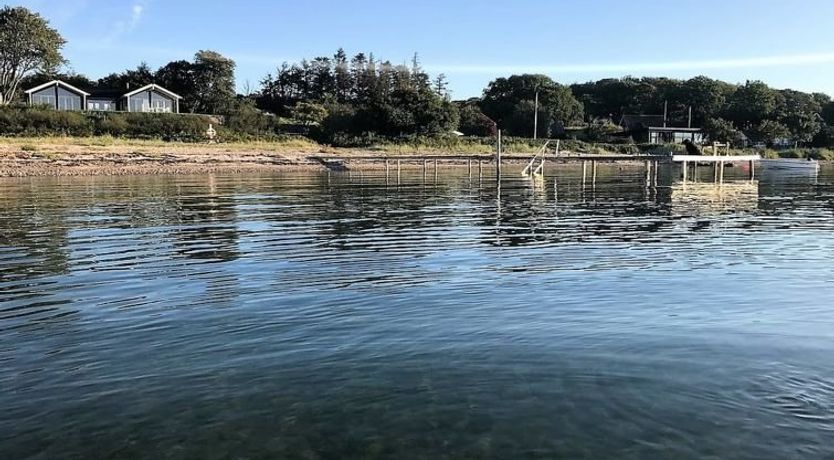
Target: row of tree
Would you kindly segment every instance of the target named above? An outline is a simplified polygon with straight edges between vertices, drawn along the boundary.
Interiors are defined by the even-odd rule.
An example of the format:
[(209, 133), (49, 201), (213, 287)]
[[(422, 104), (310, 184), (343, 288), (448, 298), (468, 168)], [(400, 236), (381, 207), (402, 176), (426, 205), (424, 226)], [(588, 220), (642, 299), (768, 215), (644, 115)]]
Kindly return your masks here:
[(625, 114), (668, 114), (669, 125), (703, 127), (713, 140), (741, 141), (743, 134), (755, 141), (773, 143), (780, 139), (827, 146), (834, 143), (834, 104), (827, 94), (774, 89), (757, 80), (735, 85), (701, 76), (686, 80), (663, 78), (631, 78), (608, 79), (565, 86), (544, 75), (516, 75), (491, 81), (479, 98), (452, 103), (443, 74), (432, 80), (422, 68), (416, 55), (409, 65), (378, 60), (371, 54), (360, 53), (350, 58), (341, 48), (332, 56), (319, 57), (293, 64), (285, 63), (262, 81), (260, 87), (241, 96), (236, 93), (234, 61), (213, 51), (199, 51), (192, 61), (173, 61), (153, 71), (147, 64), (93, 81), (81, 75), (57, 73), (66, 62), (60, 52), (66, 41), (39, 15), (21, 7), (0, 8), (0, 104), (7, 104), (19, 97), (21, 88), (59, 77), (81, 88), (123, 90), (157, 83), (183, 96), (180, 109), (187, 112), (228, 115), (244, 129), (273, 130), (276, 124), (267, 121), (266, 113), (291, 118), (312, 128), (326, 140), (341, 137), (406, 136), (433, 135), (458, 129), (468, 135), (490, 136), (500, 127), (511, 135), (527, 137), (533, 135), (533, 118), (538, 118), (538, 137), (558, 136), (566, 126), (614, 124)]
[(325, 134), (345, 134), (356, 135), (375, 134), (387, 136), (425, 135), (452, 131), (457, 128), (459, 119), (457, 107), (449, 100), (443, 75), (433, 81), (421, 67), (415, 54), (410, 66), (393, 64), (389, 61), (377, 61), (372, 54), (359, 53), (349, 60), (344, 50), (339, 49), (333, 57), (320, 57), (294, 64), (284, 64), (263, 80), (255, 98), (259, 109), (309, 122), (319, 122)]
[(662, 114), (667, 107), (670, 126), (686, 126), (703, 127), (711, 136), (726, 140), (738, 140), (743, 132), (753, 139), (771, 143), (777, 139), (790, 139), (798, 143), (810, 143), (834, 123), (834, 105), (828, 95), (820, 93), (806, 93), (789, 89), (777, 90), (759, 81), (749, 81), (740, 86), (700, 76), (687, 80), (679, 80), (664, 78), (639, 78), (606, 79), (571, 86), (572, 92), (583, 105), (587, 120), (610, 118), (616, 120), (624, 114)]

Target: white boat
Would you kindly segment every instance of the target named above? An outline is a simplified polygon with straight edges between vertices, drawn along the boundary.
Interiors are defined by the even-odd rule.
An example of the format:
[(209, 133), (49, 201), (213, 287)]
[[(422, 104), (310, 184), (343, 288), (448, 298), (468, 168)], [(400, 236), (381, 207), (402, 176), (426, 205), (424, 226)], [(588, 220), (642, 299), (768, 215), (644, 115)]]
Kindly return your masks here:
[(784, 171), (802, 173), (817, 173), (820, 169), (819, 161), (806, 159), (763, 159), (759, 161), (762, 169), (768, 171)]

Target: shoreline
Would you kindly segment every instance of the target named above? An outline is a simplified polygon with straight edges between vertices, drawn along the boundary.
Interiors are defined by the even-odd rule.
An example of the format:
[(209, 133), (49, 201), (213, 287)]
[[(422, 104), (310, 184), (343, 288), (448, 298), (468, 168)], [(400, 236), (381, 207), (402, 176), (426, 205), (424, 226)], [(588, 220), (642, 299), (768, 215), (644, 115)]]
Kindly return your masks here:
[[(445, 157), (440, 160), (444, 166), (467, 167), (467, 158), (484, 160), (484, 170), (491, 172), (494, 168), (490, 151), (458, 152), (438, 149), (425, 151), (399, 146), (396, 150), (336, 148), (322, 146), (311, 142), (277, 143), (205, 144), (166, 143), (159, 141), (71, 138), (45, 138), (11, 139), (0, 139), (0, 178), (31, 177), (175, 175), (271, 173), (278, 172), (319, 172), (328, 170), (321, 159), (341, 159), (349, 169), (385, 170), (385, 158), (391, 160), (390, 168), (395, 171), (397, 158), (403, 158), (402, 170), (422, 169), (423, 158), (429, 162), (429, 169), (433, 168), (432, 157)], [(508, 165), (525, 165), (536, 152), (513, 152), (504, 154), (502, 163)], [(621, 165), (639, 165), (644, 161), (636, 157), (633, 161), (622, 161)]]

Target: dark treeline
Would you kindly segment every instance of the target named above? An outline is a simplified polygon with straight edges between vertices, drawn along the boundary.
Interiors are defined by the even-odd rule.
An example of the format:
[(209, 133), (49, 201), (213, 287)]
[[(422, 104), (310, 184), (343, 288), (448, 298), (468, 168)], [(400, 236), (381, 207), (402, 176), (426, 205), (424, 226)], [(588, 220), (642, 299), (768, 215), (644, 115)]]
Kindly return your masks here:
[(771, 144), (780, 139), (788, 139), (799, 144), (832, 145), (831, 126), (834, 122), (834, 105), (827, 94), (774, 89), (759, 81), (751, 81), (738, 85), (701, 76), (686, 80), (679, 80), (664, 78), (636, 78), (608, 79), (572, 85), (571, 90), (584, 107), (586, 120), (618, 120), (623, 114), (663, 114), (664, 103), (668, 103), (670, 126), (688, 126), (690, 108), (692, 111), (692, 126), (704, 128), (711, 139), (740, 143), (744, 133), (750, 140)]
[(827, 146), (834, 144), (834, 105), (827, 94), (774, 89), (759, 81), (733, 84), (701, 76), (686, 80), (663, 78), (614, 78), (565, 86), (544, 75), (516, 75), (491, 81), (481, 97), (450, 103), (443, 74), (433, 81), (420, 67), (416, 57), (410, 66), (375, 61), (372, 55), (359, 54), (349, 59), (342, 49), (332, 57), (320, 57), (294, 64), (284, 64), (264, 80), (255, 97), (259, 109), (321, 125), (321, 131), (332, 139), (336, 134), (394, 136), (438, 134), (458, 129), (466, 135), (491, 136), (498, 127), (513, 136), (532, 137), (536, 94), (539, 98), (538, 137), (564, 136), (566, 126), (593, 128), (605, 124), (612, 131), (623, 115), (662, 115), (667, 108), (669, 126), (703, 128), (711, 139), (742, 144), (746, 141), (753, 142)]
[(372, 54), (357, 54), (350, 60), (341, 48), (331, 57), (318, 57), (310, 61), (305, 60), (296, 64), (284, 64), (263, 80), (260, 90), (255, 96), (258, 108), (283, 116), (290, 117), (306, 123), (319, 124), (321, 134), (333, 142), (340, 138), (377, 135), (393, 137), (447, 133), (457, 128), (459, 121), (459, 113), (456, 106), (450, 102), (446, 88), (445, 78), (442, 74), (433, 81), (421, 67), (416, 54), (410, 65), (395, 65), (388, 61), (377, 61)]

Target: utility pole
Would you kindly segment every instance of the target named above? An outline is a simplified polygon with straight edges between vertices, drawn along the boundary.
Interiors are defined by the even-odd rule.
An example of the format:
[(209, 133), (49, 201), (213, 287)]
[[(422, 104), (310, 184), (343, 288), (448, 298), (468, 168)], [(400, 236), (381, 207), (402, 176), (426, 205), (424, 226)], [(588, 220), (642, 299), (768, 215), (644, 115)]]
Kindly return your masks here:
[(688, 111), (688, 128), (691, 128), (692, 126), (692, 107), (690, 104)]
[(534, 128), (533, 139), (536, 140), (537, 138), (538, 116), (539, 100), (539, 91), (536, 91), (535, 96), (534, 122)]
[(664, 101), (664, 108), (663, 123), (663, 127), (666, 128), (667, 126), (668, 106), (668, 101)]

